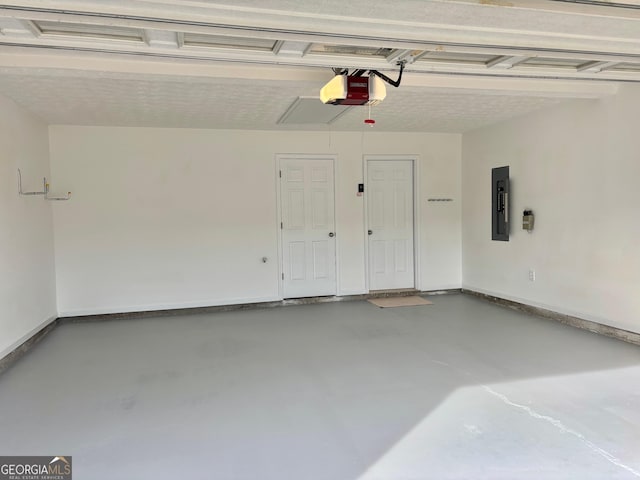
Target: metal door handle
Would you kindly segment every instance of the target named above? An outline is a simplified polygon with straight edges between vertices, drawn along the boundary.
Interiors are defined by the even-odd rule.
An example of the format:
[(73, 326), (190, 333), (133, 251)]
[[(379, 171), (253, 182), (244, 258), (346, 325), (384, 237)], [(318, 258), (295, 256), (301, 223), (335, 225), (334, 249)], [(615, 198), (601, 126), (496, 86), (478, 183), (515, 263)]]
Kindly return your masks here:
[(368, 235), (372, 235), (373, 233), (373, 231), (372, 230), (368, 230)]
[(336, 235), (332, 232), (330, 232), (329, 235), (329, 237), (333, 237)]

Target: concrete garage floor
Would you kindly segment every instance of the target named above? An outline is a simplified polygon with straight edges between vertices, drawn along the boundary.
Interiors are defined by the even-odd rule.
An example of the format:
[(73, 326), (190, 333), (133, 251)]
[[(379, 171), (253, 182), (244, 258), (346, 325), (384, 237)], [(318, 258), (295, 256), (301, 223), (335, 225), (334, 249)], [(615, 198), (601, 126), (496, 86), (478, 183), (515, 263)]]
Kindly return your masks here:
[(196, 315), (62, 325), (0, 378), (0, 452), (4, 455), (73, 455), (75, 479), (104, 479), (399, 480), (410, 479), (635, 479), (640, 477), (640, 347), (506, 309), (466, 295), (434, 297), (432, 306), (382, 309), (361, 301)]

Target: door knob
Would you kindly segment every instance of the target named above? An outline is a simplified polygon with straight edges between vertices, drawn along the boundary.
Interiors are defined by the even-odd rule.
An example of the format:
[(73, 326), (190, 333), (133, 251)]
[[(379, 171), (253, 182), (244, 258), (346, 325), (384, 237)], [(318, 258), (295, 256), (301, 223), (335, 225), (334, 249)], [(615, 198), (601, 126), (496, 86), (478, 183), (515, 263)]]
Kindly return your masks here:
[(368, 230), (368, 235), (372, 235), (373, 233), (373, 231), (372, 230)]
[(333, 237), (336, 235), (332, 232), (330, 232), (329, 235), (329, 237)]

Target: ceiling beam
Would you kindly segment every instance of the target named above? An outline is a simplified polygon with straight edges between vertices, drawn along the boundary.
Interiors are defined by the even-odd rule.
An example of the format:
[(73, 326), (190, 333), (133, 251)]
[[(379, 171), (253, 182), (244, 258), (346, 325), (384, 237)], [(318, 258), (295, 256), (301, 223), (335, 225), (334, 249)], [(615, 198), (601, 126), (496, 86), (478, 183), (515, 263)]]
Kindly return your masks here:
[[(308, 53), (304, 57), (275, 55), (273, 51), (252, 51), (224, 48), (205, 48), (186, 46), (171, 50), (164, 47), (152, 47), (143, 42), (130, 42), (96, 41), (84, 39), (73, 39), (55, 36), (55, 38), (37, 39), (21, 38), (16, 40), (0, 36), (0, 45), (7, 51), (12, 50), (17, 52), (55, 55), (63, 52), (69, 55), (78, 55), (83, 58), (108, 55), (141, 60), (172, 62), (179, 59), (188, 62), (211, 62), (242, 63), (250, 65), (259, 65), (264, 64), (327, 68), (341, 67), (345, 68), (376, 69), (381, 71), (394, 72), (398, 68), (388, 63), (384, 57)], [(484, 63), (461, 63), (453, 61), (430, 62), (422, 60), (407, 66), (406, 73), (424, 73), (470, 75), (495, 77), (499, 76), (547, 79), (588, 79), (614, 81), (640, 82), (640, 72), (609, 70), (594, 73), (587, 71), (577, 72), (575, 68), (570, 69), (539, 66), (532, 68), (487, 68)]]
[[(160, 35), (180, 35), (180, 33), (198, 33), (227, 36), (269, 39), (281, 42), (297, 42), (301, 44), (323, 43), (384, 48), (391, 48), (406, 56), (407, 63), (414, 61), (426, 51), (481, 54), (510, 57), (550, 57), (564, 59), (573, 59), (578, 58), (585, 61), (614, 62), (640, 62), (640, 48), (632, 52), (607, 49), (606, 42), (600, 42), (597, 49), (587, 50), (585, 44), (579, 49), (570, 49), (566, 43), (554, 43), (553, 48), (539, 48), (529, 45), (524, 45), (522, 37), (509, 44), (488, 44), (485, 37), (474, 37), (474, 43), (446, 42), (441, 38), (435, 41), (424, 39), (416, 40), (408, 36), (372, 36), (371, 29), (361, 36), (329, 34), (323, 31), (306, 32), (299, 30), (285, 30), (263, 29), (259, 27), (248, 28), (241, 25), (219, 24), (204, 21), (194, 22), (186, 22), (164, 19), (160, 17), (152, 18), (133, 17), (125, 15), (99, 16), (76, 15), (72, 13), (32, 11), (17, 11), (4, 7), (0, 7), (0, 18), (5, 15), (4, 20), (21, 22), (32, 27), (36, 33), (31, 35), (25, 34), (24, 39), (36, 38), (37, 30), (30, 21), (44, 20), (139, 28), (148, 31), (168, 32)], [(41, 36), (40, 41), (45, 45), (56, 45), (57, 38)], [(624, 42), (628, 46), (640, 47), (640, 43), (634, 38), (633, 42)], [(173, 41), (163, 45), (160, 39), (155, 45), (168, 47)], [(9, 18), (13, 15), (26, 15), (23, 19)], [(291, 55), (300, 55), (292, 50)], [(20, 27), (27, 34), (25, 27)]]
[[(253, 65), (217, 62), (187, 62), (180, 60), (164, 62), (148, 58), (125, 58), (110, 56), (93, 56), (85, 57), (60, 51), (53, 55), (43, 55), (36, 52), (12, 52), (5, 49), (0, 52), (0, 74), (18, 74), (27, 72), (31, 75), (112, 76), (119, 78), (150, 76), (158, 80), (178, 80), (186, 82), (205, 82), (209, 79), (229, 79), (273, 81), (278, 83), (287, 82), (310, 82), (320, 87), (334, 75), (329, 68), (316, 68), (281, 65)], [(566, 80), (534, 80), (522, 78), (495, 78), (439, 74), (422, 74), (410, 71), (403, 76), (402, 88), (430, 88), (440, 91), (479, 93), (490, 95), (513, 95), (593, 99), (615, 94), (618, 89), (616, 83)]]
[[(585, 8), (553, 5), (560, 3), (546, 0), (524, 0), (520, 2), (478, 1), (456, 1), (458, 8), (450, 8), (451, 1), (433, 0), (426, 2), (411, 0), (393, 3), (383, 0), (369, 0), (365, 17), (359, 6), (338, 0), (324, 0), (322, 12), (311, 2), (297, 2), (294, 10), (290, 2), (269, 2), (269, 8), (258, 2), (244, 2), (243, 6), (213, 1), (139, 0), (126, 1), (8, 0), (3, 3), (0, 15), (29, 19), (65, 19), (76, 22), (120, 24), (179, 31), (195, 28), (217, 28), (236, 35), (271, 35), (276, 40), (307, 41), (312, 37), (345, 44), (345, 40), (385, 41), (400, 48), (419, 48), (425, 44), (454, 46), (467, 44), (497, 48), (516, 48), (550, 50), (560, 49), (569, 52), (591, 52), (616, 55), (640, 55), (640, 44), (636, 41), (640, 18), (640, 10), (626, 10), (626, 14), (608, 15), (605, 8), (580, 14)], [(293, 35), (288, 38), (281, 38), (283, 34)], [(525, 21), (527, 29), (521, 28)]]

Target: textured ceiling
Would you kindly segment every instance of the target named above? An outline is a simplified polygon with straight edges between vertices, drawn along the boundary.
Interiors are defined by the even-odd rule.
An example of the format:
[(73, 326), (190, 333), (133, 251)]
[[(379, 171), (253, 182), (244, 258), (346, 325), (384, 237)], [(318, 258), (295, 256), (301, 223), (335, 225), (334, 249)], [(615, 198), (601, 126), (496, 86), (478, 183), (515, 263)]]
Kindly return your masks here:
[[(463, 132), (578, 98), (598, 98), (615, 93), (617, 80), (640, 82), (640, 10), (542, 0), (523, 0), (516, 2), (465, 0), (370, 0), (366, 2), (346, 2), (338, 0), (109, 0), (10, 0), (0, 5), (0, 92), (51, 124), (288, 130), (309, 129), (363, 130), (368, 107), (353, 107), (331, 124), (277, 124), (298, 97), (313, 97), (332, 76), (331, 67), (382, 71), (395, 79), (398, 59), (407, 64), (400, 88), (387, 87), (387, 99), (371, 110), (377, 129), (387, 131)], [(121, 38), (122, 32), (137, 31), (136, 38)], [(197, 46), (187, 40), (198, 37), (205, 43)], [(250, 48), (265, 41), (271, 48)]]
[[(325, 129), (360, 130), (368, 113), (368, 107), (354, 107), (330, 125), (278, 125), (277, 121), (298, 96), (316, 96), (323, 82), (297, 82), (233, 79), (211, 79), (203, 78), (106, 74), (80, 75), (72, 72), (46, 71), (24, 71), (15, 74), (3, 68), (0, 72), (0, 93), (11, 98), (50, 124), (68, 124), (114, 126), (298, 130), (303, 129)], [(376, 128), (387, 131), (463, 132), (558, 103), (560, 99), (552, 97), (501, 94), (457, 93), (444, 90), (402, 86), (397, 89), (389, 86), (386, 100), (371, 109), (371, 115), (376, 121)]]

